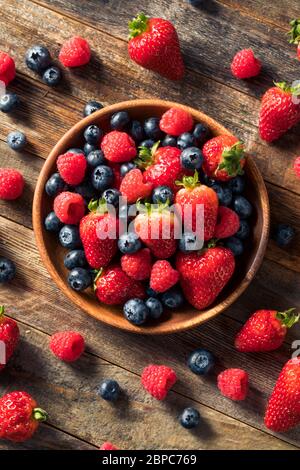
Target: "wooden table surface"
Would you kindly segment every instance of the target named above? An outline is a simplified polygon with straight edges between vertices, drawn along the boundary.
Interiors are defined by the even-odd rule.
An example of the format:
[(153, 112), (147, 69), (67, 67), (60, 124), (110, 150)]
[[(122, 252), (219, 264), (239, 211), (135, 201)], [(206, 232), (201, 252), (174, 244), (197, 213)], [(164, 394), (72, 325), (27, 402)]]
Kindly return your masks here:
[[(25, 195), (18, 202), (0, 203), (0, 254), (15, 260), (18, 274), (13, 282), (0, 288), (0, 301), (7, 306), (7, 312), (18, 321), (22, 337), (18, 352), (0, 378), (0, 393), (21, 388), (31, 393), (49, 413), (49, 419), (29, 442), (19, 445), (1, 442), (0, 449), (94, 449), (107, 439), (124, 449), (296, 449), (300, 447), (300, 427), (284, 434), (273, 434), (263, 426), (263, 416), (265, 405), (282, 365), (291, 357), (291, 342), (299, 337), (300, 327), (295, 327), (280, 350), (272, 353), (248, 355), (238, 354), (233, 347), (234, 336), (250, 313), (258, 308), (275, 308), (300, 307), (299, 291), (300, 267), (300, 185), (292, 171), (293, 158), (300, 153), (299, 125), (272, 146), (258, 139), (257, 122), (261, 94), (275, 81), (300, 79), (300, 64), (295, 58), (295, 47), (287, 43), (288, 20), (299, 16), (299, 0), (236, 0), (204, 1), (203, 7), (197, 9), (180, 0), (50, 0), (0, 0), (0, 49), (12, 54), (17, 62), (17, 77), (9, 88), (22, 96), (22, 105), (15, 118), (1, 114), (0, 129), (0, 166), (14, 167), (22, 171), (26, 179)], [(162, 337), (133, 336), (98, 323), (68, 301), (53, 283), (40, 260), (35, 244), (31, 218), (32, 197), (39, 172), (52, 146), (82, 115), (83, 104), (92, 98), (107, 104), (129, 99), (158, 97), (188, 104), (203, 111), (222, 123), (247, 143), (266, 181), (271, 201), (272, 221), (291, 224), (298, 231), (295, 242), (288, 250), (279, 249), (271, 240), (262, 267), (251, 285), (238, 302), (216, 319), (196, 329), (179, 334)], [(141, 9), (151, 16), (162, 16), (174, 22), (180, 36), (188, 72), (182, 83), (172, 83), (142, 69), (129, 60), (127, 54), (127, 22)], [(49, 88), (24, 65), (24, 53), (29, 46), (38, 43), (45, 44), (56, 58), (62, 43), (73, 35), (85, 36), (93, 48), (93, 59), (89, 65), (77, 70), (64, 70), (64, 82), (56, 89)], [(151, 362), (167, 364), (177, 371), (179, 379), (165, 402), (157, 402), (144, 392), (140, 385), (140, 375), (144, 366)], [(61, 363), (53, 357), (48, 348), (49, 337), (54, 331), (71, 328), (80, 331), (86, 337), (87, 351), (74, 366)], [(243, 367), (250, 373), (251, 391), (246, 401), (238, 404), (221, 397), (216, 388), (216, 374), (226, 367)], [(264, 65), (262, 75), (250, 81), (238, 81), (231, 76), (229, 65), (234, 52), (252, 46)], [(185, 365), (189, 352), (200, 346), (210, 349), (219, 359), (213, 375), (203, 378), (193, 375)], [(117, 379), (126, 392), (115, 407), (95, 396), (97, 383), (108, 376)], [(177, 422), (178, 411), (191, 404), (201, 412), (202, 424), (196, 432), (187, 432)], [(29, 143), (21, 154), (11, 151), (5, 142), (8, 132), (16, 129), (25, 130)]]

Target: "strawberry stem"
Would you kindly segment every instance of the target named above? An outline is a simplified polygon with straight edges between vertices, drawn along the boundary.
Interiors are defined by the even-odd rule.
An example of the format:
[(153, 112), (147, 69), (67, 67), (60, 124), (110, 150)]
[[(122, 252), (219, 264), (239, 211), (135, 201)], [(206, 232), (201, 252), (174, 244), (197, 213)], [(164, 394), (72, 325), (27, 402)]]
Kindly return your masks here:
[(92, 212), (104, 214), (105, 213), (108, 211), (107, 204), (104, 198), (98, 200), (97, 199), (93, 199), (89, 202), (88, 207), (89, 211)]
[(238, 175), (243, 175), (244, 172), (241, 166), (241, 162), (245, 157), (245, 152), (243, 144), (240, 140), (233, 145), (229, 148), (225, 148), (222, 154), (222, 162), (218, 166), (218, 170), (225, 169), (229, 176), (234, 177)]
[(182, 186), (186, 189), (193, 189), (196, 187), (201, 185), (201, 184), (199, 180), (199, 176), (197, 170), (195, 170), (195, 172), (193, 176), (184, 176), (182, 180), (183, 181), (176, 180), (175, 183), (178, 186)]
[(300, 17), (299, 19), (295, 19), (290, 22), (291, 28), (291, 29), (288, 33), (289, 36), (290, 34), (290, 38), (289, 43), (294, 44), (298, 44), (300, 41)]
[(34, 419), (40, 422), (46, 421), (48, 419), (48, 415), (46, 411), (40, 408), (34, 408), (33, 411), (32, 415), (33, 419)]
[(5, 307), (2, 305), (0, 305), (0, 321), (4, 316)]
[(94, 279), (93, 286), (94, 292), (97, 288), (96, 283), (98, 279), (102, 276), (104, 270), (105, 269), (101, 268), (99, 270), (95, 270), (93, 271), (97, 274), (96, 275)]
[(151, 148), (143, 146), (139, 146), (139, 156), (134, 161), (138, 166), (140, 168), (145, 169), (153, 164), (153, 162), (154, 156), (160, 144), (160, 141), (157, 141)]
[(296, 96), (296, 97), (300, 95), (300, 83), (298, 83), (294, 86), (291, 86), (289, 85), (285, 82), (274, 82), (275, 86), (282, 90), (283, 92), (291, 94)]
[(129, 40), (138, 36), (142, 34), (148, 30), (149, 17), (147, 16), (143, 13), (139, 13), (133, 20), (129, 22)]
[(291, 328), (294, 324), (298, 322), (300, 318), (300, 314), (295, 313), (296, 308), (291, 308), (283, 312), (277, 312), (276, 317), (276, 318), (282, 322), (282, 324), (288, 328)]

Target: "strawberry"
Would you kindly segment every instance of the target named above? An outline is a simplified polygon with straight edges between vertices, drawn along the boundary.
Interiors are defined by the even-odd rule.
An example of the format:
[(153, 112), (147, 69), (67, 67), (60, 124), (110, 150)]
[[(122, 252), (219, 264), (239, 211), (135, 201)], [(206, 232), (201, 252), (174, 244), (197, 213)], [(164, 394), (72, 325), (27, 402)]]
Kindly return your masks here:
[(105, 135), (101, 143), (101, 148), (104, 154), (105, 158), (111, 162), (116, 163), (126, 162), (132, 160), (137, 154), (135, 143), (131, 136), (125, 132), (115, 130), (110, 132)]
[(280, 432), (287, 431), (300, 423), (300, 357), (289, 360), (283, 368), (276, 383), (268, 403), (264, 419), (266, 427), (276, 432)]
[(300, 85), (293, 87), (288, 86), (284, 81), (280, 83), (276, 83), (276, 86), (267, 90), (262, 99), (259, 120), (259, 130), (261, 138), (267, 142), (271, 142), (279, 138), (300, 121), (300, 101), (297, 97), (300, 93)]
[(139, 199), (143, 199), (149, 197), (152, 191), (152, 182), (143, 182), (143, 175), (141, 170), (137, 169), (131, 169), (125, 176), (121, 181), (120, 190), (122, 196), (126, 197), (129, 205), (135, 202)]
[(236, 78), (241, 79), (245, 79), (257, 76), (261, 70), (261, 62), (255, 57), (252, 49), (243, 49), (236, 54), (233, 59), (231, 65), (231, 69), (232, 73)]
[(17, 170), (10, 168), (0, 168), (0, 200), (14, 200), (18, 198), (22, 195), (25, 183), (22, 174)]
[(147, 248), (143, 248), (137, 252), (130, 254), (126, 254), (121, 257), (121, 266), (124, 272), (130, 277), (135, 280), (144, 280), (149, 279), (151, 271), (151, 251)]
[(172, 268), (171, 264), (165, 260), (157, 260), (154, 264), (152, 268), (150, 280), (150, 288), (157, 292), (161, 293), (166, 291), (172, 287), (178, 282), (179, 278), (179, 272)]
[(128, 46), (129, 57), (135, 62), (145, 68), (153, 71), (171, 80), (181, 80), (185, 74), (185, 69), (180, 49), (179, 39), (176, 31), (172, 23), (161, 18), (148, 18), (145, 14), (141, 13), (129, 23), (130, 38)]
[(218, 210), (217, 222), (213, 236), (220, 239), (223, 238), (227, 238), (233, 236), (239, 229), (240, 225), (240, 221), (238, 215), (231, 209), (224, 206), (220, 206)]
[(10, 358), (13, 354), (18, 344), (20, 335), (18, 326), (15, 320), (8, 318), (4, 317), (4, 306), (0, 306), (0, 343), (5, 344), (5, 359), (3, 365), (1, 360), (0, 363), (0, 371), (5, 367)]
[(211, 139), (204, 144), (202, 151), (204, 160), (203, 164), (203, 168), (206, 174), (211, 178), (222, 181), (227, 181), (238, 175), (242, 175), (245, 162), (245, 153), (243, 144), (236, 137), (229, 135), (220, 135)]
[(300, 19), (295, 19), (290, 22), (291, 28), (290, 32), (289, 30), (290, 39), (290, 43), (298, 45), (297, 50), (297, 56), (300, 61)]
[(235, 268), (235, 261), (231, 250), (223, 247), (213, 247), (200, 252), (185, 253), (177, 252), (176, 267), (180, 274), (180, 282), (186, 298), (196, 309), (201, 310), (209, 306), (216, 298), (231, 278)]
[(248, 393), (249, 385), (249, 377), (247, 372), (241, 369), (233, 368), (226, 370), (219, 374), (217, 379), (218, 387), (221, 392), (223, 396), (235, 401), (241, 401), (245, 399)]
[(13, 59), (6, 53), (0, 50), (0, 81), (4, 82), (5, 86), (6, 86), (14, 79), (16, 74), (15, 63)]
[(171, 368), (164, 365), (155, 365), (151, 364), (145, 368), (142, 373), (141, 380), (143, 386), (152, 396), (158, 400), (162, 400), (166, 397), (169, 390), (174, 385), (177, 380), (176, 372)]
[(174, 107), (166, 111), (161, 117), (159, 125), (161, 130), (166, 133), (173, 136), (179, 136), (182, 134), (191, 130), (193, 126), (193, 119), (190, 113), (183, 109)]
[(294, 172), (296, 176), (296, 177), (300, 179), (300, 156), (298, 156), (295, 160), (293, 166)]
[(54, 202), (54, 211), (59, 220), (65, 224), (78, 224), (83, 217), (85, 212), (85, 203), (83, 198), (80, 194), (67, 191), (64, 191), (55, 197)]
[(60, 51), (59, 55), (59, 59), (62, 64), (66, 67), (76, 67), (81, 66), (86, 64), (90, 61), (91, 57), (91, 52), (90, 47), (87, 41), (79, 36), (75, 36), (70, 39), (64, 43)]
[(50, 343), (50, 348), (53, 354), (57, 357), (63, 361), (68, 362), (73, 362), (77, 360), (83, 353), (85, 348), (85, 344), (84, 339), (81, 334), (73, 331), (63, 331), (55, 333), (51, 336)]
[(23, 442), (30, 439), (39, 426), (39, 423), (47, 419), (47, 413), (42, 409), (37, 407), (36, 401), (28, 394), (22, 391), (14, 391), (3, 396), (0, 400), (0, 439), (4, 439), (15, 442)]
[(67, 152), (61, 155), (57, 159), (57, 165), (58, 171), (61, 177), (67, 184), (72, 185), (79, 185), (83, 181), (85, 174), (87, 166), (86, 158), (82, 152), (82, 154), (78, 153)]
[(262, 352), (275, 350), (281, 346), (285, 338), (288, 328), (291, 328), (295, 323), (299, 321), (300, 315), (295, 313), (293, 308), (283, 312), (279, 312), (275, 310), (259, 310), (252, 314), (236, 337), (235, 342), (236, 349), (241, 352)]
[[(175, 202), (178, 210), (180, 210), (184, 224), (184, 231), (191, 231), (195, 232), (203, 227), (204, 231), (204, 240), (209, 240), (213, 236), (217, 220), (218, 208), (218, 197), (214, 190), (200, 183), (198, 179), (198, 173), (196, 170), (193, 177), (184, 176), (182, 182), (177, 182), (177, 185), (181, 185), (184, 187), (178, 191), (175, 197)], [(204, 220), (199, 220), (199, 213), (198, 209), (202, 207), (200, 206), (203, 205), (203, 210)], [(203, 238), (200, 233), (198, 233), (199, 238)]]

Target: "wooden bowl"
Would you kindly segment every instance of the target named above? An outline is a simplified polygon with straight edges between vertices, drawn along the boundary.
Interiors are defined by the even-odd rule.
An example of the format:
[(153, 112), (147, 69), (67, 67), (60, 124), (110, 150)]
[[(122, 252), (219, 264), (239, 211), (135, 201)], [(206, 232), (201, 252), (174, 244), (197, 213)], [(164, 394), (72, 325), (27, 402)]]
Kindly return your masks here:
[[(56, 171), (56, 158), (68, 149), (74, 147), (81, 147), (83, 142), (83, 131), (89, 124), (97, 124), (107, 132), (109, 128), (109, 119), (113, 113), (123, 110), (127, 110), (132, 118), (142, 120), (151, 116), (160, 116), (169, 108), (175, 106), (183, 108), (190, 112), (196, 122), (201, 122), (209, 126), (213, 135), (230, 134), (228, 130), (206, 115), (199, 111), (176, 103), (159, 100), (133, 100), (109, 106), (83, 119), (64, 135), (52, 150), (45, 163), (40, 174), (35, 191), (33, 206), (33, 223), (37, 246), (44, 264), (55, 282), (67, 297), (90, 315), (101, 321), (118, 328), (141, 334), (160, 334), (171, 333), (194, 327), (218, 315), (229, 307), (245, 290), (255, 275), (262, 262), (268, 240), (269, 226), (269, 205), (267, 191), (261, 175), (254, 161), (250, 157), (247, 161), (245, 169), (247, 180), (247, 196), (255, 208), (252, 218), (252, 237), (244, 253), (238, 261), (234, 276), (215, 302), (207, 310), (199, 311), (191, 307), (186, 307), (174, 312), (165, 312), (162, 319), (142, 327), (134, 326), (124, 318), (121, 307), (113, 307), (100, 304), (92, 291), (78, 293), (69, 287), (66, 280), (67, 274), (63, 261), (65, 251), (58, 242), (55, 236), (44, 229), (44, 218), (52, 208), (52, 201), (44, 191), (45, 184), (52, 173)], [(72, 314), (70, 309), (70, 319)]]

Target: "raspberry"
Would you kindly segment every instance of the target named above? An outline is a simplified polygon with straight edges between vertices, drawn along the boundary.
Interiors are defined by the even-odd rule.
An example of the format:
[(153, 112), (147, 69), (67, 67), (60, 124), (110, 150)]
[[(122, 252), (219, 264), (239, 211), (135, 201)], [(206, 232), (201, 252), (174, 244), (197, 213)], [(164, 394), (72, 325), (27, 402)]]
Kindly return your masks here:
[(100, 450), (119, 450), (118, 448), (114, 446), (111, 442), (104, 442), (99, 449)]
[(219, 374), (217, 379), (218, 381), (218, 387), (222, 394), (223, 395), (228, 398), (235, 401), (240, 401), (245, 399), (247, 395), (248, 391), (248, 384), (249, 378), (247, 372), (241, 369), (234, 368), (228, 369)]
[(135, 253), (131, 254), (126, 254), (121, 257), (121, 266), (124, 272), (130, 277), (135, 280), (144, 280), (149, 279), (151, 270), (151, 253), (148, 248), (144, 248)]
[(72, 331), (61, 331), (63, 332), (58, 332), (52, 335), (50, 341), (50, 348), (54, 355), (63, 361), (68, 362), (72, 362), (77, 360), (82, 354), (84, 350), (85, 346), (84, 338), (79, 333)]
[(219, 206), (218, 211), (217, 223), (215, 229), (214, 233), (214, 237), (219, 238), (227, 238), (233, 236), (239, 229), (240, 225), (240, 221), (238, 216), (236, 212), (235, 212), (229, 208), (223, 206)]
[(161, 118), (159, 125), (161, 130), (170, 135), (175, 136), (179, 136), (182, 134), (191, 130), (193, 126), (193, 119), (191, 115), (186, 111), (180, 108), (171, 108), (165, 112)]
[(103, 152), (106, 159), (112, 162), (118, 163), (119, 162), (126, 162), (132, 160), (137, 154), (136, 146), (134, 141), (127, 133), (118, 131), (113, 131), (107, 134), (106, 134), (101, 143), (101, 148)]
[(295, 159), (294, 164), (294, 166), (293, 166), (296, 177), (300, 179), (300, 156), (299, 156)]
[(61, 193), (55, 198), (54, 203), (54, 211), (59, 220), (65, 224), (77, 225), (84, 215), (85, 211), (85, 203), (83, 197), (79, 194), (66, 191)]
[(0, 51), (0, 81), (4, 82), (6, 86), (15, 78), (16, 73), (14, 60), (6, 53), (2, 51)]
[(231, 69), (232, 73), (235, 77), (239, 79), (243, 79), (250, 78), (256, 76), (260, 73), (261, 67), (261, 62), (257, 59), (255, 57), (252, 49), (245, 49), (238, 52), (234, 57), (231, 64)]
[(159, 400), (163, 400), (166, 396), (170, 388), (174, 385), (177, 380), (177, 376), (173, 369), (169, 367), (162, 365), (149, 365), (144, 369), (141, 377), (141, 381), (144, 388), (155, 398)]
[(57, 165), (58, 171), (63, 180), (68, 184), (73, 186), (78, 185), (82, 182), (84, 178), (87, 165), (86, 159), (84, 154), (68, 152), (61, 155), (57, 158)]
[(152, 268), (150, 280), (150, 288), (157, 292), (161, 293), (166, 291), (172, 287), (178, 282), (179, 278), (179, 274), (171, 265), (168, 261), (164, 260), (160, 260), (155, 262)]
[(90, 60), (91, 56), (91, 52), (90, 47), (87, 41), (79, 36), (75, 36), (64, 43), (60, 51), (59, 55), (59, 59), (62, 64), (67, 67), (76, 67), (81, 66), (87, 64)]
[(0, 199), (7, 200), (14, 200), (21, 196), (24, 188), (24, 180), (22, 174), (18, 171), (14, 169), (8, 168), (0, 168)]
[(123, 179), (120, 186), (120, 190), (122, 195), (127, 198), (127, 203), (131, 204), (135, 202), (139, 199), (147, 198), (151, 193), (153, 184), (150, 182), (143, 182), (143, 175), (141, 170), (137, 169), (133, 169), (128, 172)]

